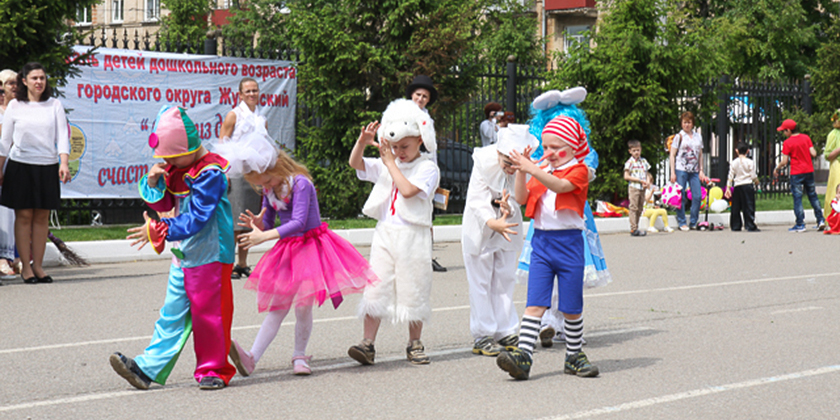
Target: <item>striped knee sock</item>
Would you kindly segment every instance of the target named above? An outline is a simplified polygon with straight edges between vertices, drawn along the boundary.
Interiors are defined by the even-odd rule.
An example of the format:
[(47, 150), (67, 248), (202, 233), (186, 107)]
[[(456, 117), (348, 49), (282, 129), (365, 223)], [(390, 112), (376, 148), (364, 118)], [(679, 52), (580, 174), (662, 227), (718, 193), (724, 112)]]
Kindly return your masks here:
[(577, 353), (581, 351), (583, 330), (583, 319), (582, 316), (576, 320), (571, 320), (567, 318), (564, 318), (564, 327), (566, 338), (566, 351), (567, 355)]
[(518, 347), (530, 355), (532, 355), (539, 335), (541, 318), (524, 315), (521, 322)]

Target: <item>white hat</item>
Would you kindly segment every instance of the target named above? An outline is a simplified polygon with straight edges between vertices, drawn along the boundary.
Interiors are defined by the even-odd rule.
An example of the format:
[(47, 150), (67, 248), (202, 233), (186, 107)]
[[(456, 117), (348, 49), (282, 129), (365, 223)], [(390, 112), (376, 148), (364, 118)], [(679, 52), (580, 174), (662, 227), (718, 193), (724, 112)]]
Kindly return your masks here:
[(228, 175), (232, 177), (241, 177), (251, 172), (264, 173), (275, 165), (278, 153), (274, 142), (263, 129), (243, 135), (233, 142), (228, 137), (222, 141), (209, 144), (209, 149), (225, 158), (230, 164)]
[(583, 102), (587, 95), (586, 89), (582, 87), (574, 87), (563, 91), (555, 90), (551, 90), (544, 93), (535, 98), (532, 104), (533, 107), (538, 110), (547, 110), (559, 104), (568, 105), (574, 105)]
[(378, 132), (379, 137), (387, 140), (390, 142), (396, 142), (406, 137), (420, 136), (428, 152), (433, 153), (436, 151), (436, 138), (431, 118), (427, 113), (420, 109), (418, 105), (412, 101), (407, 99), (397, 99), (389, 104), (382, 116), (380, 128)]
[(500, 128), (497, 134), (498, 138), (496, 145), (497, 151), (507, 156), (514, 150), (521, 154), (528, 145), (533, 150), (539, 146), (539, 140), (529, 132), (529, 125), (525, 124), (508, 124), (508, 126)]

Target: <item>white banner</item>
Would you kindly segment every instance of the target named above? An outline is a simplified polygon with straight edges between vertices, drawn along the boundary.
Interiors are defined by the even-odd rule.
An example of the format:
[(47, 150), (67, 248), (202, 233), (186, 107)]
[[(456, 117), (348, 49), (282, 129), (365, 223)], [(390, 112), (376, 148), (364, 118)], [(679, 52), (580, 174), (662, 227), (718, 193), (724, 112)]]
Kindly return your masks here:
[[(86, 66), (81, 67), (82, 75), (69, 80), (61, 102), (70, 112), (68, 116), (71, 128), (71, 148), (70, 163), (72, 182), (62, 185), (61, 198), (139, 198), (137, 183), (153, 164), (161, 161), (152, 158), (152, 150), (148, 145), (148, 137), (161, 105), (168, 104), (185, 108), (204, 142), (218, 138), (224, 116), (239, 103), (238, 83), (244, 77), (251, 77), (259, 83), (261, 92), (258, 110), (267, 120), (269, 134), (283, 147), (294, 150), (297, 69), (292, 62), (99, 48)], [(92, 47), (75, 46), (75, 54), (84, 53)]]

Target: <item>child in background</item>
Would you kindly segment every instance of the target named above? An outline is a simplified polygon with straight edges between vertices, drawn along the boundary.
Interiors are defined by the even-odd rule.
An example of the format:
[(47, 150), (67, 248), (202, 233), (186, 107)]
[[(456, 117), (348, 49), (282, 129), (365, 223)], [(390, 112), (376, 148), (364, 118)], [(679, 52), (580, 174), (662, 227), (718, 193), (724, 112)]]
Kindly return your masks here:
[(624, 166), (624, 179), (629, 182), (628, 187), (629, 211), (629, 218), (631, 233), (632, 236), (645, 236), (645, 232), (638, 229), (638, 223), (643, 210), (645, 199), (645, 191), (651, 184), (652, 177), (649, 172), (650, 166), (646, 159), (641, 157), (641, 143), (637, 140), (630, 140), (628, 143), (629, 152), (631, 156), (626, 162)]
[[(371, 245), (370, 263), (381, 282), (366, 288), (359, 307), (359, 314), (364, 320), (364, 337), (361, 343), (350, 348), (347, 355), (364, 365), (373, 365), (375, 356), (374, 342), (382, 320), (394, 322), (409, 322), (409, 340), (406, 352), (408, 360), (414, 364), (428, 364), (430, 361), (420, 340), (423, 325), (431, 316), (430, 298), (432, 277), (431, 252), (432, 201), (441, 173), (429, 154), (436, 152), (435, 133), (429, 117), (411, 100), (399, 99), (389, 104), (382, 117), (382, 127), (376, 122), (369, 123), (362, 131), (351, 153), (349, 163), (360, 179), (375, 183), (371, 193), (363, 208), (363, 214), (378, 220)], [(378, 147), (381, 158), (363, 158), (364, 149), (369, 145)], [(380, 134), (379, 143), (373, 141), (378, 128)]]
[(234, 258), (233, 222), (227, 195), (227, 161), (219, 155), (209, 152), (202, 146), (195, 126), (182, 108), (163, 106), (157, 116), (149, 142), (156, 158), (163, 158), (167, 164), (155, 164), (139, 182), (140, 195), (154, 211), (163, 212), (175, 211), (175, 216), (155, 221), (145, 213), (146, 225), (130, 229), (132, 245), (151, 243), (157, 253), (163, 252), (165, 241), (180, 241), (178, 248), (171, 248), (174, 255), (165, 301), (150, 344), (143, 354), (132, 360), (118, 352), (110, 356), (110, 364), (117, 373), (138, 389), (148, 389), (151, 382), (165, 383), (189, 335), (193, 331), (197, 364), (194, 375), (200, 389), (211, 390), (224, 388), (237, 371), (227, 360), (233, 311), (231, 275)]
[(660, 202), (656, 197), (661, 195), (656, 185), (650, 185), (645, 191), (645, 201), (643, 217), (649, 218), (649, 226), (646, 232), (657, 233), (660, 231), (655, 227), (656, 218), (661, 218), (664, 226), (664, 230), (669, 233), (674, 232), (673, 228), (669, 227), (668, 215), (666, 210), (661, 207)]
[(516, 346), (518, 338), (516, 332), (518, 318), (513, 301), (513, 296), (516, 279), (517, 252), (522, 248), (522, 216), (520, 207), (512, 196), (515, 172), (510, 156), (514, 150), (522, 153), (527, 145), (536, 148), (538, 143), (535, 137), (528, 132), (528, 125), (511, 125), (498, 131), (498, 142), (473, 150), (474, 164), (469, 184), (463, 218), (462, 241), (464, 262), (470, 294), (470, 331), (474, 339), (473, 353), (488, 356), (497, 356), (503, 347)]
[(745, 142), (739, 142), (737, 146), (737, 157), (730, 162), (730, 168), (727, 183), (728, 188), (734, 186), (734, 190), (726, 189), (725, 198), (732, 198), (730, 218), (730, 230), (735, 231), (740, 231), (742, 227), (742, 212), (743, 214), (743, 225), (748, 232), (760, 232), (755, 223), (755, 190), (753, 185), (758, 183), (754, 161), (746, 157), (749, 147)]
[(832, 210), (826, 220), (827, 222), (827, 227), (824, 232), (826, 234), (840, 234), (840, 184), (838, 184), (835, 190), (835, 195), (828, 207)]
[[(230, 349), (230, 356), (242, 376), (249, 376), (278, 332), (283, 321), (294, 306), (295, 312), (295, 343), (292, 363), (294, 375), (311, 375), (310, 356), (305, 355), (313, 324), (312, 308), (315, 304), (322, 305), (329, 297), (336, 309), (342, 301), (344, 294), (362, 292), (365, 286), (377, 280), (367, 261), (350, 243), (327, 228), (327, 224), (321, 221), (316, 191), (307, 168), (295, 161), (284, 152), (275, 150), (267, 136), (249, 136), (220, 152), (230, 158), (232, 168), (243, 168), (244, 179), (262, 192), (262, 210), (256, 217), (250, 210), (240, 215), (241, 225), (252, 230), (240, 235), (240, 246), (247, 250), (265, 241), (278, 240), (270, 251), (264, 254), (248, 278), (244, 288), (257, 291), (258, 312), (267, 313), (249, 353), (234, 340)], [(276, 216), (280, 217), (280, 226), (274, 229)]]
[[(534, 349), (540, 331), (541, 317), (550, 306), (556, 276), (559, 300), (558, 309), (563, 313), (566, 336), (566, 356), (564, 372), (584, 377), (598, 376), (598, 368), (590, 364), (585, 354), (581, 351), (583, 295), (584, 247), (581, 232), (584, 228), (583, 218), (590, 173), (583, 161), (588, 153), (588, 144), (583, 127), (573, 118), (559, 115), (546, 124), (541, 134), (546, 166), (540, 167), (529, 159), (530, 147), (520, 154), (513, 151), (512, 158), (516, 171), (515, 194), (520, 205), (526, 205), (526, 216), (532, 218), (535, 225), (529, 274), (527, 304), (520, 328), (519, 347), (501, 352), (497, 358), (497, 365), (515, 379), (529, 379)], [(532, 175), (526, 185), (526, 174)]]

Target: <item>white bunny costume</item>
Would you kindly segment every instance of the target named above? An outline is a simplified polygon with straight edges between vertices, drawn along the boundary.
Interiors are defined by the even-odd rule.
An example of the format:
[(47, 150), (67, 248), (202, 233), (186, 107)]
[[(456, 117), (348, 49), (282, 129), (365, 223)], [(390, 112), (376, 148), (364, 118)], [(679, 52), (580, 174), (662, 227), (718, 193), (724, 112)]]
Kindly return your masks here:
[(434, 129), (429, 116), (410, 100), (399, 99), (392, 102), (383, 113), (381, 126), (378, 133), (379, 139), (396, 142), (406, 137), (420, 136), (427, 151), (411, 162), (396, 161), (399, 170), (421, 192), (407, 199), (397, 189), (387, 168), (379, 158), (364, 158), (365, 171), (357, 171), (358, 178), (375, 184), (363, 208), (363, 213), (378, 220), (371, 246), (370, 265), (381, 281), (375, 285), (367, 287), (359, 306), (359, 317), (369, 316), (398, 322), (427, 322), (431, 315), (430, 298), (432, 274), (431, 259), (431, 220), (434, 194), (440, 178), (438, 166), (431, 160), (429, 153), (436, 153), (436, 143)]

